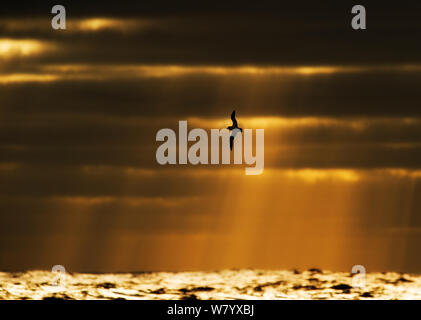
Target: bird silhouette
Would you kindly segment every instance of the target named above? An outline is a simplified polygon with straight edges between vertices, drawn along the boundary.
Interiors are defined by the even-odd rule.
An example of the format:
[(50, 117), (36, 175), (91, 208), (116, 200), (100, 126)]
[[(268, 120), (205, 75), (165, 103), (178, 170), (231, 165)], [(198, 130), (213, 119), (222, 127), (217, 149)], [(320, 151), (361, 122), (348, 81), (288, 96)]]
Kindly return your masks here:
[(231, 131), (230, 140), (230, 150), (232, 151), (233, 146), (233, 142), (235, 137), (240, 130), (241, 133), (243, 129), (238, 127), (238, 125), (237, 121), (235, 117), (235, 111), (234, 109), (231, 115), (231, 119), (233, 123), (232, 126), (228, 126), (227, 129), (229, 129)]

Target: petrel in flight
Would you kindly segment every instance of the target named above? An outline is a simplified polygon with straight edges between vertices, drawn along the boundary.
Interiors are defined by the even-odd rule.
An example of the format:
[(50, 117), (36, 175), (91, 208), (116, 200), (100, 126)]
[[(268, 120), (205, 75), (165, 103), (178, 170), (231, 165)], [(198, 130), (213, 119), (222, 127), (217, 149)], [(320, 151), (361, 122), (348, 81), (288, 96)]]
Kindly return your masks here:
[(242, 128), (239, 128), (238, 125), (237, 121), (235, 117), (235, 111), (234, 109), (231, 115), (231, 119), (233, 123), (232, 126), (226, 128), (232, 131), (230, 137), (230, 149), (232, 152), (234, 137), (235, 139), (236, 134), (240, 131), (242, 132)]

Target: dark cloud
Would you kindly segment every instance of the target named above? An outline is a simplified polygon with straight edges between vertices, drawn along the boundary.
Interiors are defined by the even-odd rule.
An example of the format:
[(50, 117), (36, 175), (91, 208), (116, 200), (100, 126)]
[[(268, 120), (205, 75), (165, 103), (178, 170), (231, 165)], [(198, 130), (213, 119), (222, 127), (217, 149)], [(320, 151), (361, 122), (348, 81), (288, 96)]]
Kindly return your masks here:
[(0, 86), (0, 97), (2, 111), (7, 115), (15, 114), (19, 117), (36, 113), (96, 113), (120, 116), (194, 116), (223, 117), (232, 106), (236, 106), (243, 116), (269, 115), (294, 116), (420, 116), (420, 110), (417, 104), (420, 99), (419, 84), (421, 80), (421, 72), (366, 72), (330, 74), (305, 76), (301, 75), (269, 75), (265, 76), (215, 75), (202, 74), (157, 78), (120, 79), (113, 81), (64, 81), (41, 83), (16, 83)]
[[(44, 114), (15, 118), (5, 118), (0, 124), (0, 144), (11, 151), (38, 148), (46, 150), (50, 148), (63, 148), (78, 147), (83, 154), (85, 152), (119, 148), (123, 154), (125, 149), (141, 149), (148, 153), (152, 153), (153, 149), (162, 142), (155, 142), (157, 132), (162, 128), (170, 128), (178, 134), (178, 126), (181, 119), (188, 120), (188, 131), (199, 126), (207, 130), (209, 137), (211, 128), (221, 128), (230, 121), (228, 117), (217, 119), (212, 118), (140, 117), (113, 117), (96, 114), (85, 115), (79, 114)], [(358, 144), (381, 144), (415, 146), (421, 142), (421, 120), (417, 118), (326, 118), (322, 117), (304, 118), (264, 117), (260, 118), (240, 117), (240, 121), (245, 128), (254, 129), (260, 129), (262, 124), (253, 124), (253, 121), (267, 121), (263, 127), (266, 131), (265, 142), (269, 147), (301, 145), (300, 146), (323, 144), (328, 145), (342, 144), (344, 146)]]
[[(208, 5), (203, 7), (191, 3), (187, 6), (170, 4), (166, 6), (130, 3), (126, 5), (111, 3), (77, 5), (73, 3), (67, 5), (69, 20), (91, 17), (134, 18), (153, 20), (153, 24), (144, 28), (130, 30), (124, 33), (110, 31), (80, 34), (74, 34), (70, 32), (36, 31), (11, 31), (0, 27), (0, 31), (4, 36), (31, 37), (50, 40), (56, 43), (61, 54), (52, 53), (41, 57), (41, 61), (59, 63), (71, 62), (86, 63), (107, 63), (114, 62), (158, 64), (207, 64), (228, 65), (249, 64), (262, 65), (379, 64), (402, 63), (419, 63), (421, 45), (415, 40), (421, 33), (419, 22), (420, 5), (413, 1), (401, 2), (393, 6), (383, 3), (372, 3), (366, 4), (368, 12), (368, 29), (363, 31), (355, 31), (350, 27), (352, 1), (313, 3), (299, 1), (293, 4), (273, 2), (269, 3)], [(45, 18), (44, 24), (48, 25), (50, 5), (38, 6), (33, 5), (21, 6), (16, 11), (12, 6), (3, 8), (2, 15), (25, 16), (25, 12), (31, 12), (31, 18)]]

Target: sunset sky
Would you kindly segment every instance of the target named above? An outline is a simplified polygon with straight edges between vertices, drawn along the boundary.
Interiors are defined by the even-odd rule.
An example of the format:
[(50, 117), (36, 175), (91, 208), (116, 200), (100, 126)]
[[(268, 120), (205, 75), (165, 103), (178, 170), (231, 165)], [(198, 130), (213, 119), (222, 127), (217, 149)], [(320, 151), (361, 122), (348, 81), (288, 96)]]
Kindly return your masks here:
[[(276, 5), (262, 1), (230, 3), (222, 2), (159, 3), (154, 1), (119, 1), (59, 2), (67, 9), (67, 30), (51, 29), (51, 1), (32, 2), (1, 4), (0, 13), (0, 270), (50, 269), (59, 263), (74, 272), (161, 271), (211, 270), (227, 268), (301, 269), (311, 267), (350, 272), (353, 265), (364, 265), (368, 271), (398, 271), (421, 272), (419, 249), (421, 235), (421, 1), (400, 1), (393, 6), (366, 1), (367, 30), (354, 31), (351, 27), (353, 1), (285, 1)], [(156, 132), (162, 128), (178, 128), (178, 120), (188, 120), (189, 128), (227, 128), (234, 108), (241, 128), (265, 129), (265, 170), (260, 176), (245, 176), (244, 166), (222, 165), (159, 165), (156, 161)]]

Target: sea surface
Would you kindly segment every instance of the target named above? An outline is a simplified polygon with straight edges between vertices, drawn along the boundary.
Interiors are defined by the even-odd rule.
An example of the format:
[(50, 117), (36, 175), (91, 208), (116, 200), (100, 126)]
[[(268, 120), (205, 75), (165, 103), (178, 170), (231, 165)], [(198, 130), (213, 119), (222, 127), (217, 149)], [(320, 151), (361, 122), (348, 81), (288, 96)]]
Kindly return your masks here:
[(369, 273), (364, 276), (313, 269), (304, 271), (290, 270), (273, 271), (261, 270), (225, 270), (214, 272), (179, 272), (123, 273), (94, 274), (86, 273), (66, 273), (59, 278), (57, 274), (47, 271), (30, 271), (18, 273), (0, 272), (0, 299), (242, 299), (421, 299), (421, 275), (398, 273)]

